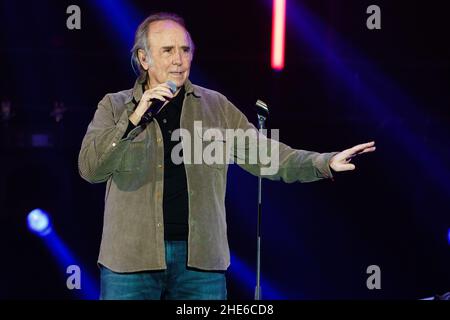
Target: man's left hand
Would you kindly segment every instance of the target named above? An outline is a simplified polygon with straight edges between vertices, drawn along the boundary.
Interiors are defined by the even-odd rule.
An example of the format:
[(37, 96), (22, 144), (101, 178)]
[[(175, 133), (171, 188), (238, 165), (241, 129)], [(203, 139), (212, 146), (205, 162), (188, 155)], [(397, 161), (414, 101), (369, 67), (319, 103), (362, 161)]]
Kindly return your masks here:
[(353, 170), (357, 167), (353, 164), (349, 162), (356, 156), (365, 153), (372, 152), (376, 150), (375, 143), (374, 141), (371, 142), (357, 145), (351, 148), (345, 150), (337, 154), (331, 158), (330, 162), (330, 166), (335, 172), (339, 172), (344, 171)]

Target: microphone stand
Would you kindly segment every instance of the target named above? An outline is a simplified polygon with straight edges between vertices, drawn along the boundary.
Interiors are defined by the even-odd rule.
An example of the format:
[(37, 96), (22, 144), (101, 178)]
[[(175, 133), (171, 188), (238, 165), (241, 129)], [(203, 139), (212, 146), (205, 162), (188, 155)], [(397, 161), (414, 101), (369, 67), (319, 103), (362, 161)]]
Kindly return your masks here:
[[(255, 300), (261, 300), (262, 296), (261, 292), (260, 279), (260, 273), (261, 265), (260, 261), (261, 243), (261, 225), (262, 203), (262, 196), (261, 198), (262, 190), (262, 180), (261, 176), (258, 176), (258, 202), (257, 225), (257, 260), (256, 281), (255, 296)], [(266, 104), (259, 100), (256, 102), (257, 108), (258, 128), (261, 134), (263, 129), (265, 129), (265, 122), (267, 118), (268, 114), (268, 108)]]

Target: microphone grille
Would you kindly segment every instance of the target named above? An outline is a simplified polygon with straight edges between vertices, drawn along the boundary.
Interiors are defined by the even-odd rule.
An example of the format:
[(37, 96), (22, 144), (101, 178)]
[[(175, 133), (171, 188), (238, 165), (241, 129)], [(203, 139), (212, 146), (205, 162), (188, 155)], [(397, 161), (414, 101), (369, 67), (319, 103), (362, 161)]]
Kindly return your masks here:
[(261, 108), (268, 113), (269, 113), (269, 109), (267, 104), (261, 100), (258, 99), (256, 102), (256, 106)]
[(177, 91), (177, 87), (175, 83), (173, 81), (169, 80), (168, 82), (167, 80), (167, 83), (169, 86), (172, 93), (175, 93)]

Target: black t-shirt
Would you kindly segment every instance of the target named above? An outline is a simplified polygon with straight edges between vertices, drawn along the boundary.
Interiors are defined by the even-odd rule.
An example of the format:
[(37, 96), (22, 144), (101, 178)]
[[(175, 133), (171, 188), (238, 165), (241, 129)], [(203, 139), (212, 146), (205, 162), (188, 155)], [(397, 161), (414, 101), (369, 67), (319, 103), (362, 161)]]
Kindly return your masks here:
[(184, 163), (176, 165), (172, 160), (171, 155), (172, 149), (181, 141), (171, 141), (171, 136), (173, 131), (180, 128), (180, 121), (185, 92), (184, 85), (178, 94), (165, 106), (161, 110), (155, 117), (161, 129), (163, 138), (164, 148), (164, 176), (163, 199), (163, 212), (164, 220), (165, 240), (187, 240), (188, 234), (188, 214), (189, 210), (188, 203), (188, 196), (186, 175)]

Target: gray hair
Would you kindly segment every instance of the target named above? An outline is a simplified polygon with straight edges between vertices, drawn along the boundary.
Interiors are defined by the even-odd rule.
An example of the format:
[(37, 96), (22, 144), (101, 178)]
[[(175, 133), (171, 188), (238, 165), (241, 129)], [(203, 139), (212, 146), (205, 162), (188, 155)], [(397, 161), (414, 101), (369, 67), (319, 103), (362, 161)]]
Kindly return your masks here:
[(192, 55), (194, 51), (194, 44), (190, 34), (187, 30), (183, 18), (173, 13), (160, 12), (158, 13), (152, 14), (145, 19), (139, 26), (136, 31), (135, 36), (134, 44), (131, 50), (131, 61), (133, 69), (136, 73), (136, 67), (139, 71), (140, 76), (145, 76), (147, 71), (143, 69), (141, 64), (139, 60), (138, 51), (142, 49), (146, 52), (149, 63), (150, 65), (152, 62), (148, 40), (148, 33), (149, 25), (154, 22), (158, 21), (169, 20), (174, 22), (178, 24), (184, 28), (187, 33), (191, 48)]

